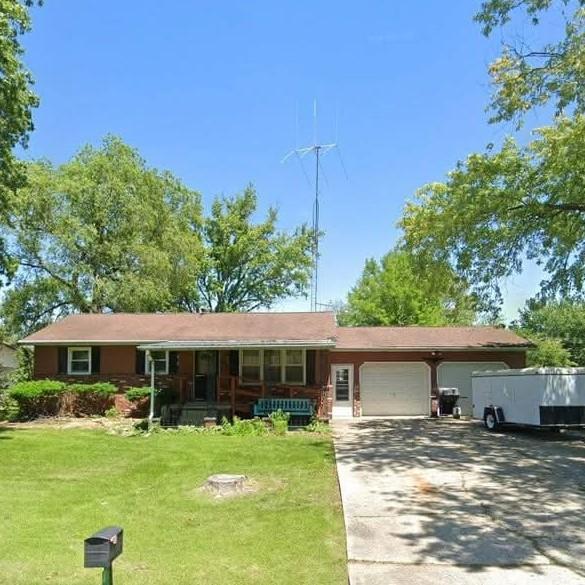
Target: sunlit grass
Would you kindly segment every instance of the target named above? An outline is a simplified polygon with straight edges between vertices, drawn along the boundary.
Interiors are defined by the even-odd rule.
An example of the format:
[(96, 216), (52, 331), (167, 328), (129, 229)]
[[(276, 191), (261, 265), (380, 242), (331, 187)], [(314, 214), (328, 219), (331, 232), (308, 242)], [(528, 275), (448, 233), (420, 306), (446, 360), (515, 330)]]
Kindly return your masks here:
[[(100, 583), (99, 570), (83, 569), (83, 539), (102, 526), (119, 523), (125, 530), (125, 551), (114, 565), (116, 585), (144, 584), (165, 585), (278, 583), (283, 584), (340, 584), (346, 582), (344, 533), (330, 439), (301, 434), (287, 437), (228, 437), (216, 435), (180, 434), (122, 438), (99, 431), (77, 430), (25, 429), (0, 432), (0, 583), (19, 585)], [(253, 479), (258, 492), (228, 500), (214, 500), (198, 489), (208, 475), (224, 472), (243, 473)]]

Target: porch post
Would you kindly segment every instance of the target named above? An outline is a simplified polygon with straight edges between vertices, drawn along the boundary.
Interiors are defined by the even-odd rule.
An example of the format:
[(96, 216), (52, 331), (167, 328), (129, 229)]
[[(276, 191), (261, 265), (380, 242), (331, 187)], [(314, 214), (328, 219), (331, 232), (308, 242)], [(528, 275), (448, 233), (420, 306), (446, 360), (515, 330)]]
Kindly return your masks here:
[(430, 405), (431, 417), (437, 417), (438, 415), (439, 392), (438, 373), (438, 366), (443, 359), (441, 352), (432, 351), (431, 358), (424, 361), (430, 366), (431, 389)]
[(155, 369), (150, 350), (146, 350), (146, 360), (149, 365), (150, 371), (150, 408), (148, 420), (149, 431), (152, 427), (154, 416), (155, 389)]

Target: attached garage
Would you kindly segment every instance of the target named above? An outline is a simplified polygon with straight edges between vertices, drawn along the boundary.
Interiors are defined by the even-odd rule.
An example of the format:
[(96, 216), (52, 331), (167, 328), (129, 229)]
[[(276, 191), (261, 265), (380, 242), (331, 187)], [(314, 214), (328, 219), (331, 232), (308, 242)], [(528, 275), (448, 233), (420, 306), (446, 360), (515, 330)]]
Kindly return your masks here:
[(460, 396), (458, 404), (462, 409), (462, 414), (468, 416), (472, 416), (472, 372), (477, 371), (486, 371), (507, 369), (509, 365), (500, 361), (495, 362), (444, 362), (439, 365), (438, 370), (438, 383), (440, 387), (458, 388)]
[(360, 386), (362, 415), (428, 415), (430, 411), (430, 370), (427, 364), (423, 362), (382, 362), (380, 363), (364, 363), (360, 369)]

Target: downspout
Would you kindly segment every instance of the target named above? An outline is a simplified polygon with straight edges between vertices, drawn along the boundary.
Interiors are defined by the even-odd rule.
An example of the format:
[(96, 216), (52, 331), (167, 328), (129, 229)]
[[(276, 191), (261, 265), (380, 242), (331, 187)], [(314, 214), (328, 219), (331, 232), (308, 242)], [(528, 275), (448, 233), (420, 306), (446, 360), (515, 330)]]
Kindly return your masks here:
[(148, 425), (150, 431), (153, 424), (154, 415), (155, 395), (155, 369), (150, 350), (146, 350), (146, 359), (150, 369), (150, 407), (148, 421)]

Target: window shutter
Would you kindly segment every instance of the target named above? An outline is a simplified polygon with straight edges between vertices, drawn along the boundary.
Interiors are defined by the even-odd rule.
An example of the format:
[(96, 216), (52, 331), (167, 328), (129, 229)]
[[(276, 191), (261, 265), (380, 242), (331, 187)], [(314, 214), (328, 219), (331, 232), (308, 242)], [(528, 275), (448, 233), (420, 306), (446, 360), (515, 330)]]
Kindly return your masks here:
[(93, 346), (91, 349), (91, 374), (100, 374), (100, 366), (101, 348), (98, 346)]
[(176, 374), (178, 371), (178, 369), (179, 353), (175, 351), (171, 351), (170, 353), (169, 351), (169, 374)]
[(315, 369), (316, 359), (316, 350), (306, 350), (306, 383), (309, 385), (314, 385), (316, 382), (315, 377), (316, 367)]
[(136, 374), (141, 374), (139, 375), (145, 374), (145, 351), (136, 349)]
[(58, 365), (57, 370), (59, 374), (67, 374), (68, 362), (68, 347), (58, 347)]
[(231, 350), (229, 356), (229, 370), (230, 376), (239, 376), (239, 350)]

